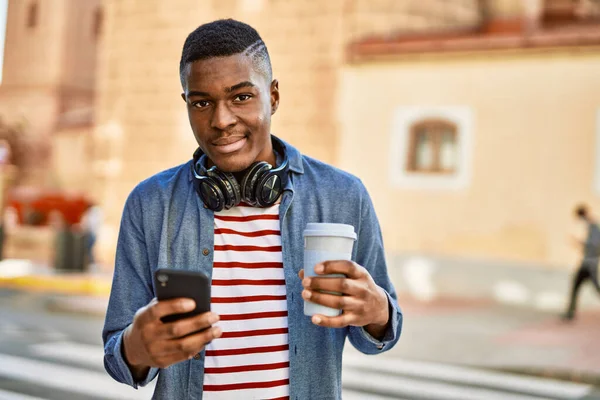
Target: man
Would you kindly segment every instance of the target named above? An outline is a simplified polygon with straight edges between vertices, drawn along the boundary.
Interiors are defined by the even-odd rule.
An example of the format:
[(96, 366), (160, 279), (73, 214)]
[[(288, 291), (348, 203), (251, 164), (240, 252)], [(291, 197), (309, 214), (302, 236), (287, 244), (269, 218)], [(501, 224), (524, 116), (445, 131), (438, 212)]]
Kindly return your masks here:
[[(180, 76), (191, 127), (199, 146), (191, 162), (155, 175), (137, 186), (126, 201), (119, 235), (113, 284), (103, 335), (105, 346), (105, 368), (116, 380), (134, 386), (147, 384), (158, 375), (155, 399), (335, 399), (341, 397), (341, 356), (346, 337), (362, 353), (375, 354), (390, 349), (399, 339), (402, 317), (386, 268), (381, 233), (370, 198), (358, 178), (303, 155), (270, 133), (271, 115), (277, 111), (280, 96), (278, 81), (273, 79), (268, 51), (260, 36), (251, 26), (232, 20), (220, 20), (198, 27), (185, 41), (180, 64)], [(352, 224), (358, 236), (351, 261), (330, 261), (314, 267), (319, 274), (344, 273), (346, 278), (303, 278), (303, 231), (309, 221)], [(161, 317), (194, 309), (194, 304), (182, 299), (157, 302), (151, 276), (157, 268), (181, 268), (205, 272), (212, 279), (211, 312), (170, 323), (161, 323)], [(312, 302), (344, 310), (339, 317), (304, 316), (303, 301), (309, 298)], [(321, 290), (344, 293), (337, 297)]]
[(588, 280), (592, 282), (599, 294), (600, 292), (600, 286), (597, 275), (598, 265), (600, 254), (600, 229), (595, 220), (590, 214), (588, 208), (583, 205), (579, 205), (575, 210), (575, 214), (576, 218), (586, 223), (588, 227), (587, 239), (583, 241), (573, 238), (574, 245), (583, 251), (583, 259), (579, 268), (574, 275), (569, 305), (567, 311), (562, 317), (566, 320), (572, 320), (575, 315), (579, 290), (582, 284)]

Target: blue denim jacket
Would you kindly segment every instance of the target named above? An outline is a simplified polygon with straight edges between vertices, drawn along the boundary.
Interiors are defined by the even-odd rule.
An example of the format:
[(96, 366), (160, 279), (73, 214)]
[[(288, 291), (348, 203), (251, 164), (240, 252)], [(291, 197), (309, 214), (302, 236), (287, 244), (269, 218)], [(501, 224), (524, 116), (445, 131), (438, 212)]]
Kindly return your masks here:
[[(298, 150), (284, 143), (289, 161), (290, 176), (281, 201), (280, 211), (282, 250), (288, 307), (290, 373), (290, 399), (341, 399), (342, 353), (346, 337), (360, 351), (366, 354), (376, 354), (390, 349), (399, 339), (402, 323), (402, 315), (386, 267), (382, 237), (374, 209), (366, 189), (358, 178), (314, 159), (301, 155)], [(189, 162), (158, 174), (139, 184), (128, 197), (123, 213), (118, 241), (113, 282), (103, 333), (105, 349), (104, 363), (107, 371), (116, 380), (134, 387), (145, 385), (159, 375), (153, 399), (202, 399), (204, 356), (175, 364), (165, 369), (152, 368), (144, 382), (135, 382), (122, 355), (122, 332), (132, 321), (136, 311), (150, 302), (155, 295), (152, 276), (157, 268), (184, 268), (212, 275), (214, 230), (213, 223), (214, 213), (204, 207), (193, 187), (191, 173), (193, 163)], [(308, 222), (343, 223), (353, 225), (358, 235), (353, 251), (352, 259), (367, 269), (376, 283), (386, 291), (390, 306), (389, 328), (380, 342), (360, 327), (328, 328), (316, 326), (303, 313), (302, 285), (298, 273), (303, 266), (303, 230)]]

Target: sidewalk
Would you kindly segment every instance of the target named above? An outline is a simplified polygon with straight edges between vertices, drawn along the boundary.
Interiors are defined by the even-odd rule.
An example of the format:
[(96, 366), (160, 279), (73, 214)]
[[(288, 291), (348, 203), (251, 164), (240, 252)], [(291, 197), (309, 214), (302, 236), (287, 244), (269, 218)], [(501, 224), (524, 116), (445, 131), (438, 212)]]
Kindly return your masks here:
[[(402, 336), (397, 346), (381, 356), (494, 369), (594, 384), (600, 387), (600, 311), (596, 309), (581, 310), (576, 319), (568, 323), (560, 320), (557, 313), (539, 310), (529, 307), (501, 304), (489, 299), (459, 298), (455, 297), (439, 298), (426, 302), (417, 300), (407, 295), (401, 295), (399, 301), (404, 313), (404, 322)], [(106, 309), (112, 276), (107, 273), (59, 274), (37, 267), (24, 276), (9, 277), (0, 275), (0, 293), (3, 288), (25, 293), (30, 292), (43, 301), (46, 309), (53, 311), (81, 313), (102, 317)]]
[(92, 296), (109, 296), (111, 285), (112, 273), (102, 271), (72, 272), (57, 272), (52, 266), (41, 264), (35, 264), (28, 260), (7, 259), (0, 262), (0, 287), (19, 289), (30, 291), (81, 295)]
[(488, 300), (440, 299), (429, 302), (420, 302), (407, 297), (401, 297), (400, 302), (404, 315), (404, 323), (402, 336), (397, 346), (383, 355), (390, 357), (472, 366), (588, 383), (600, 386), (600, 310), (582, 310), (572, 322), (564, 322), (554, 313), (496, 303)]
[(49, 310), (56, 311), (74, 312), (92, 315), (101, 315), (105, 313), (111, 288), (112, 274), (103, 270), (87, 272), (58, 272), (50, 266), (41, 264), (34, 264), (27, 260), (3, 260), (0, 264), (0, 290), (10, 290), (35, 294), (45, 302)]

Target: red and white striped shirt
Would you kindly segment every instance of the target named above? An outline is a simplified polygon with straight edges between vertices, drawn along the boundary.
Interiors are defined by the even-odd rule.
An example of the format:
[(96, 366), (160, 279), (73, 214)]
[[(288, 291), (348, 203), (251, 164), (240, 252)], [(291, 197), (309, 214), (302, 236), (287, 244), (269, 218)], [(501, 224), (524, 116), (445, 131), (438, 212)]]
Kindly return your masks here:
[(212, 297), (211, 310), (220, 315), (220, 320), (216, 325), (221, 327), (223, 332), (221, 337), (212, 341), (206, 348), (203, 399), (289, 399), (289, 354), (286, 291), (282, 258), (279, 213), (279, 204), (266, 208), (251, 207), (243, 204), (232, 209), (214, 213), (214, 261), (212, 279)]

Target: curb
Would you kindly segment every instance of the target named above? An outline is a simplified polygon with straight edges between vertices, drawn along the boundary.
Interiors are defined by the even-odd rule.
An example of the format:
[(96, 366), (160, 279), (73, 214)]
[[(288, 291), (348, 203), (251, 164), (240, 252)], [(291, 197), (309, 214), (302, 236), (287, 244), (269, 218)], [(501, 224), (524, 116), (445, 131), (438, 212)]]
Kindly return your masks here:
[(111, 285), (111, 281), (103, 277), (88, 275), (78, 274), (76, 275), (30, 275), (14, 277), (0, 277), (0, 288), (17, 289), (15, 290), (71, 295), (97, 296), (108, 297), (110, 293)]

